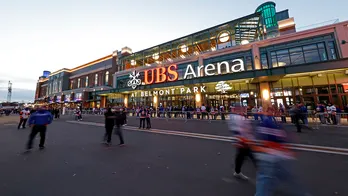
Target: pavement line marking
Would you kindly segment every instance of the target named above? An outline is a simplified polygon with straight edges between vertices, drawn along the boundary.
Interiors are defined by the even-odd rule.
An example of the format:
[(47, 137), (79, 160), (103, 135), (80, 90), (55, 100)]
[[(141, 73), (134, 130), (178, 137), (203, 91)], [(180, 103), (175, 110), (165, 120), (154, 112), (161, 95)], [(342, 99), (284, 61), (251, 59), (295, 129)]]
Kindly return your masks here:
[[(156, 133), (169, 135), (173, 135), (180, 136), (197, 138), (204, 139), (220, 141), (231, 142), (235, 141), (237, 139), (234, 137), (221, 136), (204, 134), (195, 133), (183, 132), (175, 131), (163, 130), (155, 129), (147, 130), (139, 129), (135, 127), (127, 126), (124, 127), (124, 129), (142, 132)], [(342, 148), (331, 147), (319, 146), (311, 145), (299, 144), (295, 144), (291, 143), (287, 145), (290, 149), (305, 151), (316, 152), (326, 153), (330, 154), (347, 155), (348, 157), (348, 149)], [(101, 123), (89, 122), (81, 122), (71, 121), (67, 121), (65, 122), (71, 123), (89, 125), (97, 126), (102, 127), (105, 125)]]
[(11, 124), (2, 124), (5, 126), (11, 126), (18, 125), (13, 123)]

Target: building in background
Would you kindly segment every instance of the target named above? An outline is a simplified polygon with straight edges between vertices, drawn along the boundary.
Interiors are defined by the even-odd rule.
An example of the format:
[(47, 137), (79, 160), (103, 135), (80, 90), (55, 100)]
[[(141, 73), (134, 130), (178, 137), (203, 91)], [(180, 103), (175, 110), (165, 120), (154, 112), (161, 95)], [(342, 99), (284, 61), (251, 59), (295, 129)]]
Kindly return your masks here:
[[(113, 80), (108, 82), (109, 86), (99, 85), (100, 77), (106, 78), (106, 73), (96, 71), (98, 63), (88, 64), (89, 70), (83, 69), (53, 72), (50, 76), (48, 82), (54, 82), (53, 76), (59, 73), (69, 74), (69, 90), (64, 89), (52, 92), (48, 92), (47, 97), (53, 97), (86, 92), (82, 102), (85, 107), (105, 107), (109, 105), (140, 106), (191, 106), (196, 107), (204, 104), (214, 106), (224, 106), (228, 107), (238, 102), (248, 106), (261, 105), (266, 107), (272, 104), (289, 106), (299, 102), (305, 103), (309, 109), (313, 109), (316, 103), (333, 103), (340, 107), (348, 103), (348, 28), (348, 21), (344, 22), (321, 25), (311, 29), (296, 31), (295, 19), (289, 16), (288, 10), (277, 11), (275, 2), (266, 2), (258, 7), (255, 12), (249, 15), (140, 51), (133, 53), (131, 49), (127, 47), (115, 52), (99, 63), (110, 65), (109, 77)], [(87, 75), (89, 84), (97, 84), (92, 88), (80, 87)], [(75, 95), (72, 104), (76, 102)]]

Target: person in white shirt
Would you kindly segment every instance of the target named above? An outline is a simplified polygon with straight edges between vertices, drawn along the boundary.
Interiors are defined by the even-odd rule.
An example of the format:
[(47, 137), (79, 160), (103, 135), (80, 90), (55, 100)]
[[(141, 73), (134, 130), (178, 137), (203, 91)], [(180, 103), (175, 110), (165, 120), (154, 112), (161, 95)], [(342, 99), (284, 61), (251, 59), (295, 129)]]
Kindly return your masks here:
[(329, 104), (331, 105), (330, 108), (330, 117), (334, 125), (338, 124), (337, 123), (336, 112), (336, 108), (334, 104)]
[(28, 108), (26, 108), (20, 112), (20, 121), (18, 127), (18, 129), (20, 129), (21, 125), (23, 129), (27, 128), (25, 126), (28, 119), (30, 115), (30, 112)]

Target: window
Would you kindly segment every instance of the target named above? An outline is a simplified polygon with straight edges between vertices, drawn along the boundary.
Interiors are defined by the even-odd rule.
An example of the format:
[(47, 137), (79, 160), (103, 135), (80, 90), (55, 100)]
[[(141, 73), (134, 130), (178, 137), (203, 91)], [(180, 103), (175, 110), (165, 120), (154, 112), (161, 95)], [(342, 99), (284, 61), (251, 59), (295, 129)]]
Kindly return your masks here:
[(73, 89), (74, 80), (71, 80), (70, 83), (70, 89)]
[(313, 45), (309, 45), (303, 46), (303, 49), (306, 63), (319, 62), (320, 60), (320, 58), (317, 46), (316, 44), (311, 44)]
[(109, 81), (109, 71), (107, 71), (105, 75), (105, 85), (108, 85)]
[(95, 78), (94, 85), (97, 86), (98, 86), (98, 74), (95, 74)]
[(323, 61), (327, 61), (328, 60), (327, 57), (325, 49), (324, 43), (320, 43), (316, 46), (318, 46), (319, 56), (320, 54), (320, 60)]
[(290, 65), (291, 64), (289, 55), (289, 51), (287, 49), (285, 50), (280, 50), (276, 52), (278, 64), (279, 67), (284, 66)]
[(330, 53), (331, 54), (329, 54), (331, 58), (335, 60), (336, 59), (337, 59), (335, 47), (335, 45), (333, 41), (329, 42), (328, 41), (328, 45)]
[(305, 62), (303, 53), (302, 48), (303, 47), (298, 47), (290, 49), (289, 49), (291, 64), (304, 64)]
[(261, 63), (262, 69), (268, 69), (268, 64), (267, 55), (265, 54), (261, 54)]
[(86, 76), (85, 83), (85, 87), (88, 87), (89, 85), (89, 80), (88, 76)]
[(77, 88), (80, 88), (81, 80), (79, 77), (77, 83)]
[(252, 57), (250, 56), (248, 56), (244, 59), (246, 59), (246, 68), (249, 72), (249, 70), (253, 70), (252, 61)]

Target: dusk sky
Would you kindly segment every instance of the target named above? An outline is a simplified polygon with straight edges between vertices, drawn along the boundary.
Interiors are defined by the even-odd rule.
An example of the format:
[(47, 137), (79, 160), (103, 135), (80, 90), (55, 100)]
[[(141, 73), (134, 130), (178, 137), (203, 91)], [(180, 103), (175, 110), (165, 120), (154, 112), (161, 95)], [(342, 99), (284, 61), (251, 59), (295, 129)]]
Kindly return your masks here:
[[(62, 0), (58, 1), (36, 0), (12, 0), (0, 2), (0, 57), (1, 61), (0, 78), (0, 102), (6, 100), (8, 79), (13, 82), (13, 101), (33, 101), (36, 82), (44, 70), (55, 71), (62, 68), (72, 68), (110, 54), (115, 50), (119, 50), (125, 46), (132, 48), (133, 52), (163, 43), (219, 24), (253, 13), (258, 6), (265, 1), (257, 0), (232, 1), (228, 0), (194, 0), (188, 1), (184, 0), (168, 1), (150, 0), (146, 1), (136, 0), (121, 1), (117, 0)], [(277, 11), (289, 9), (290, 17), (294, 17), (298, 28), (335, 19), (342, 21), (348, 20), (348, 1), (344, 0), (319, 1), (314, 0), (277, 0)]]

